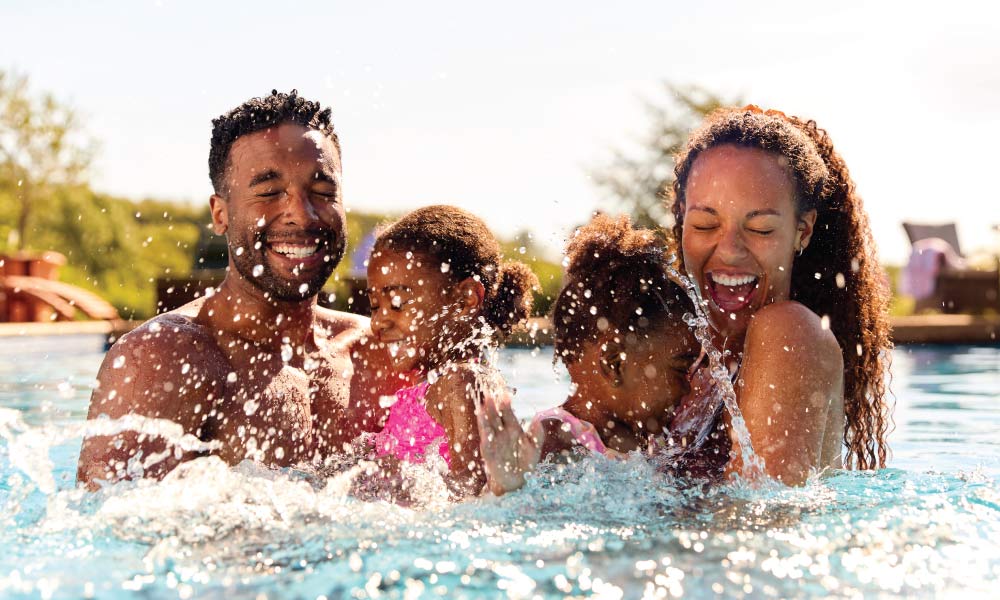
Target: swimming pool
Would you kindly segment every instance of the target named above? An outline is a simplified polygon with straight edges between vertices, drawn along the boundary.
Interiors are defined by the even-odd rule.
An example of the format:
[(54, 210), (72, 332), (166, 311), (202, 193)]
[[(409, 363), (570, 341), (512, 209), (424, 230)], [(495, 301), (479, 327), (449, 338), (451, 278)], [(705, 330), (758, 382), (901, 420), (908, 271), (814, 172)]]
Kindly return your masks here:
[[(559, 471), (551, 465), (518, 493), (453, 505), (436, 500), (434, 481), (427, 480), (426, 506), (415, 509), (348, 499), (343, 478), (320, 482), (291, 471), (277, 472), (246, 465), (230, 469), (209, 458), (193, 462), (161, 482), (126, 482), (92, 495), (74, 488), (75, 463), (80, 441), (70, 429), (85, 419), (90, 385), (102, 357), (102, 339), (92, 336), (0, 338), (0, 597), (113, 597), (140, 594), (153, 598), (222, 597), (587, 597), (739, 597), (992, 595), (1000, 577), (1000, 347), (900, 347), (894, 353), (892, 387), (898, 399), (891, 468), (875, 473), (829, 472), (799, 489), (728, 486), (703, 492), (678, 488), (638, 458), (621, 464), (594, 457)], [(516, 409), (522, 416), (557, 403), (566, 395), (567, 378), (553, 371), (546, 351), (506, 350), (500, 366), (518, 392)], [(55, 492), (43, 494), (25, 472), (52, 473)], [(50, 447), (52, 465), (11, 463)]]

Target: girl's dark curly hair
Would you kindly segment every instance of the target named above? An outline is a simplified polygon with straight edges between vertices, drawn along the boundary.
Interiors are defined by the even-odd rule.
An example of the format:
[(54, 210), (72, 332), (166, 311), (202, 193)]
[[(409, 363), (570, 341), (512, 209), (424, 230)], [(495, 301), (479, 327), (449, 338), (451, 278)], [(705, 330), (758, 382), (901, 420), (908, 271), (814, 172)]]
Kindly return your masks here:
[(412, 211), (380, 232), (373, 247), (373, 253), (390, 250), (401, 253), (412, 252), (447, 265), (449, 274), (458, 282), (470, 277), (476, 278), (483, 284), (485, 291), (483, 315), (489, 325), (505, 336), (519, 323), (530, 315), (533, 299), (532, 290), (539, 288), (539, 280), (526, 264), (513, 261), (503, 261), (499, 244), (484, 222), (475, 215), (457, 207), (445, 205), (432, 205)]
[(681, 257), (686, 185), (696, 159), (706, 150), (725, 143), (771, 151), (787, 160), (787, 168), (796, 186), (798, 214), (815, 209), (817, 217), (812, 237), (803, 254), (794, 258), (790, 296), (817, 314), (827, 317), (843, 352), (846, 425), (844, 439), (849, 451), (848, 463), (861, 470), (885, 467), (888, 450), (885, 439), (892, 421), (885, 378), (892, 346), (888, 316), (889, 293), (882, 275), (866, 212), (845, 164), (825, 130), (819, 129), (814, 121), (752, 107), (721, 109), (709, 115), (677, 157), (673, 190), (673, 244)]
[(588, 224), (577, 229), (566, 250), (566, 270), (562, 289), (553, 305), (553, 321), (556, 356), (568, 365), (580, 358), (583, 343), (596, 340), (600, 333), (607, 330), (624, 332), (659, 325), (667, 318), (680, 320), (685, 312), (693, 312), (693, 304), (682, 287), (669, 276), (670, 266), (664, 239), (651, 230), (633, 228), (627, 215), (616, 219), (599, 213)]

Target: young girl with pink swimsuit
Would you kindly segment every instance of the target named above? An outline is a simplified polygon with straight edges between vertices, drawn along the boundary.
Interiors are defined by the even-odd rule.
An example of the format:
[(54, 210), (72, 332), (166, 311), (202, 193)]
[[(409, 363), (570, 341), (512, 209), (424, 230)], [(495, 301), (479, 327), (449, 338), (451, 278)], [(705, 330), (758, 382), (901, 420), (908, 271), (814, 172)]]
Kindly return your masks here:
[(568, 247), (564, 286), (555, 303), (553, 313), (556, 357), (565, 364), (573, 384), (571, 396), (559, 407), (537, 414), (525, 432), (504, 397), (487, 399), (480, 412), (480, 438), (490, 489), (497, 495), (522, 487), (525, 473), (546, 457), (566, 454), (578, 447), (615, 457), (633, 451), (651, 451), (651, 439), (663, 439), (679, 407), (686, 406), (685, 414), (698, 416), (679, 425), (682, 432), (671, 441), (683, 447), (712, 433), (698, 423), (712, 427), (714, 414), (702, 420), (702, 404), (708, 390), (692, 389), (692, 375), (701, 361), (701, 349), (682, 317), (694, 309), (683, 288), (671, 276), (664, 242), (651, 231), (633, 228), (626, 217), (615, 219), (600, 214), (576, 232)]
[[(431, 455), (439, 455), (449, 467), (446, 479), (455, 496), (478, 495), (485, 481), (475, 414), (486, 375), (496, 375), (483, 366), (488, 350), (529, 314), (532, 300), (530, 290), (538, 285), (537, 279), (524, 263), (502, 262), (499, 245), (482, 220), (456, 207), (438, 205), (417, 209), (388, 227), (377, 237), (368, 266), (368, 286), (372, 309), (371, 326), (377, 342), (387, 346), (399, 372), (410, 372), (422, 383), (398, 391), (383, 430), (374, 436), (375, 453), (384, 472), (392, 472), (398, 462), (423, 462)], [(490, 384), (503, 387), (494, 377)]]

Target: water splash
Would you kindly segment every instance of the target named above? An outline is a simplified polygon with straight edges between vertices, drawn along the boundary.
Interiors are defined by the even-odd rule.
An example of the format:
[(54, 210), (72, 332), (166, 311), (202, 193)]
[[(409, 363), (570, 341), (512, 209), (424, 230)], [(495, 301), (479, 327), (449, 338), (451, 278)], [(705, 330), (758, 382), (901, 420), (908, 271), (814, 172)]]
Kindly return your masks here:
[[(686, 313), (683, 317), (684, 321), (691, 329), (700, 345), (707, 355), (709, 363), (709, 373), (715, 384), (712, 388), (712, 392), (725, 407), (730, 414), (731, 426), (740, 446), (743, 469), (741, 475), (750, 480), (758, 480), (765, 476), (766, 471), (762, 459), (754, 452), (748, 429), (738, 405), (736, 395), (729, 372), (725, 365), (722, 354), (712, 342), (708, 319), (704, 309), (705, 304), (698, 287), (690, 278), (673, 267), (676, 262), (676, 256), (671, 256), (666, 259), (668, 275), (683, 287), (694, 307), (695, 314)], [(699, 432), (694, 443), (698, 447), (706, 440), (711, 430), (710, 424)]]

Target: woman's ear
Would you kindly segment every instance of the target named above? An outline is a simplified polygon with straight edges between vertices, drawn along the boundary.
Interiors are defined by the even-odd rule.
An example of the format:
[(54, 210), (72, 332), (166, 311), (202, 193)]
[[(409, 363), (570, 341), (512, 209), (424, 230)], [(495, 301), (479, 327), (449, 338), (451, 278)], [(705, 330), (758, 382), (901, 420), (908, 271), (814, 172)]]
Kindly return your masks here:
[(225, 234), (228, 228), (228, 210), (227, 201), (217, 194), (213, 194), (210, 198), (210, 209), (212, 220), (212, 227), (214, 232), (219, 235)]
[(802, 213), (799, 217), (795, 246), (796, 251), (805, 249), (809, 245), (817, 217), (817, 213), (816, 208)]
[(459, 314), (475, 314), (481, 310), (485, 299), (485, 289), (482, 282), (472, 277), (468, 277), (459, 283), (457, 287), (461, 309)]
[(610, 386), (616, 388), (621, 386), (624, 382), (624, 372), (625, 350), (622, 338), (616, 334), (606, 336), (601, 345), (599, 365), (601, 375)]

